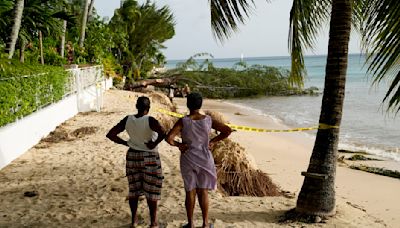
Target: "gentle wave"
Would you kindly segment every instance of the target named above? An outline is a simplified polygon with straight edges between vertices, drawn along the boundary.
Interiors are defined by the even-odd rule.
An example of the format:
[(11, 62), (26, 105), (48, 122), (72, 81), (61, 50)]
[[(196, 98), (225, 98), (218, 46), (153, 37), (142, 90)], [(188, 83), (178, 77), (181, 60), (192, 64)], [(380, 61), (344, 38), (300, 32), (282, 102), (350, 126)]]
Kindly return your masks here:
[(234, 106), (240, 109), (244, 109), (257, 115), (260, 116), (266, 117), (270, 119), (274, 122), (278, 124), (284, 124), (283, 120), (279, 118), (278, 117), (273, 115), (267, 114), (258, 109), (253, 108), (248, 106), (236, 103), (228, 101), (224, 101), (224, 103), (226, 103), (230, 105)]
[(400, 162), (400, 152), (398, 148), (392, 150), (386, 150), (381, 148), (377, 148), (365, 146), (360, 146), (349, 144), (344, 143), (340, 143), (339, 146), (340, 149), (342, 149), (357, 152), (355, 151), (364, 152), (370, 154), (379, 156), (380, 157)]
[[(342, 142), (339, 142), (339, 149), (342, 149), (357, 152), (357, 151), (366, 153), (378, 156), (382, 158), (388, 159), (400, 162), (400, 148), (385, 148), (382, 146), (381, 148), (377, 147), (362, 145), (355, 143), (350, 143), (351, 137), (348, 135), (344, 135), (343, 138), (344, 138)], [(291, 125), (293, 124), (288, 124), (281, 118), (277, 116), (265, 113), (261, 110), (256, 108), (247, 106), (243, 104), (239, 104), (234, 101), (223, 101), (226, 103), (234, 106), (239, 109), (243, 109), (253, 113), (260, 116), (271, 119), (275, 123), (286, 126), (288, 128), (295, 127)], [(318, 124), (311, 124), (311, 122), (303, 119), (304, 120), (297, 119), (298, 124), (302, 126), (309, 125), (313, 125), (314, 126)], [(306, 137), (315, 139), (315, 133), (306, 132), (302, 132)]]

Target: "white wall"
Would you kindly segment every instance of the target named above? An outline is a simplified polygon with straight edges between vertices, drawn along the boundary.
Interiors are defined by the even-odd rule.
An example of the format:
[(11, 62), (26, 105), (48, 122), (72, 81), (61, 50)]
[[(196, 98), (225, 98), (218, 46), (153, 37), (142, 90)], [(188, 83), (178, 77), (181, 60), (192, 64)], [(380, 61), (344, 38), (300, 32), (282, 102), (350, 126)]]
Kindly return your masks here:
[(2, 168), (26, 151), (39, 142), (41, 138), (45, 136), (53, 130), (60, 124), (78, 113), (77, 104), (77, 99), (76, 95), (71, 95), (61, 101), (29, 115), (20, 120), (0, 128), (0, 168)]
[(44, 137), (48, 135), (52, 131), (59, 125), (70, 118), (74, 116), (79, 112), (99, 110), (102, 105), (103, 100), (102, 97), (104, 91), (112, 87), (112, 78), (103, 81), (100, 85), (88, 87), (78, 98), (77, 94), (70, 95), (57, 103), (51, 105), (29, 115), (20, 120), (0, 128), (0, 169), (4, 167), (35, 145)]

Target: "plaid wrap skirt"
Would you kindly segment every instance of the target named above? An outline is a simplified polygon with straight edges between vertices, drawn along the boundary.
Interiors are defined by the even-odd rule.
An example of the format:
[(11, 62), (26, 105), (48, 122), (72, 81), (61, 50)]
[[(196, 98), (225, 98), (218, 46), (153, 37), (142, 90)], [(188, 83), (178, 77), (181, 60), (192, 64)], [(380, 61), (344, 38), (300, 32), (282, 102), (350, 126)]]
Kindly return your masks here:
[(128, 179), (129, 187), (129, 193), (128, 198), (135, 198), (143, 195), (149, 200), (160, 200), (161, 196), (161, 190), (164, 177), (163, 177), (160, 157), (158, 152), (139, 151), (137, 150), (129, 149), (126, 156), (126, 175)]

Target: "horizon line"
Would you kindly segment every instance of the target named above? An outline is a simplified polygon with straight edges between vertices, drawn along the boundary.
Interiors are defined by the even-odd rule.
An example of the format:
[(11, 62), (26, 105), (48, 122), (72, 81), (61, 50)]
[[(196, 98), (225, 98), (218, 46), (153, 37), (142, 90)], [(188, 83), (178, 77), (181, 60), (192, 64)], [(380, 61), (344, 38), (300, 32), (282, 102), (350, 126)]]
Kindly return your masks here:
[[(290, 57), (290, 55), (278, 55), (274, 56), (255, 56), (243, 57), (243, 59), (252, 58), (279, 58)], [(311, 55), (304, 55), (304, 57), (320, 57), (327, 56), (327, 54), (318, 54), (314, 55), (310, 54)], [(239, 57), (229, 57), (211, 58), (214, 59), (241, 59), (240, 55)], [(167, 59), (167, 63), (169, 61), (177, 61), (186, 60), (190, 58), (191, 56), (185, 59)], [(347, 55), (365, 55), (365, 53), (350, 53)], [(208, 58), (195, 58), (201, 60), (206, 59), (210, 59)]]

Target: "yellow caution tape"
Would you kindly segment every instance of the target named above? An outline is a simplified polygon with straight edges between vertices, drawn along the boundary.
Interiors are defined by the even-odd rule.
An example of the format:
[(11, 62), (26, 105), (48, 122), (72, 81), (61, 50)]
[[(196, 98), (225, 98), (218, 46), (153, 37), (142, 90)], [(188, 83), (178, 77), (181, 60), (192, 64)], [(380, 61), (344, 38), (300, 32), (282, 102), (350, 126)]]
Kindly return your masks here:
[[(321, 129), (334, 129), (339, 128), (338, 126), (328, 125), (329, 124), (320, 123), (318, 127), (299, 128), (291, 129), (265, 129), (250, 127), (246, 126), (242, 126), (231, 124), (225, 124), (228, 126), (233, 129), (238, 130), (248, 131), (259, 132), (295, 132), (312, 130)], [(168, 115), (180, 118), (184, 117), (184, 115), (179, 113), (173, 112), (163, 109), (158, 109), (157, 111)]]
[(172, 116), (180, 118), (184, 117), (184, 115), (179, 113), (172, 112), (164, 109), (158, 109), (157, 111), (161, 113), (162, 113)]

